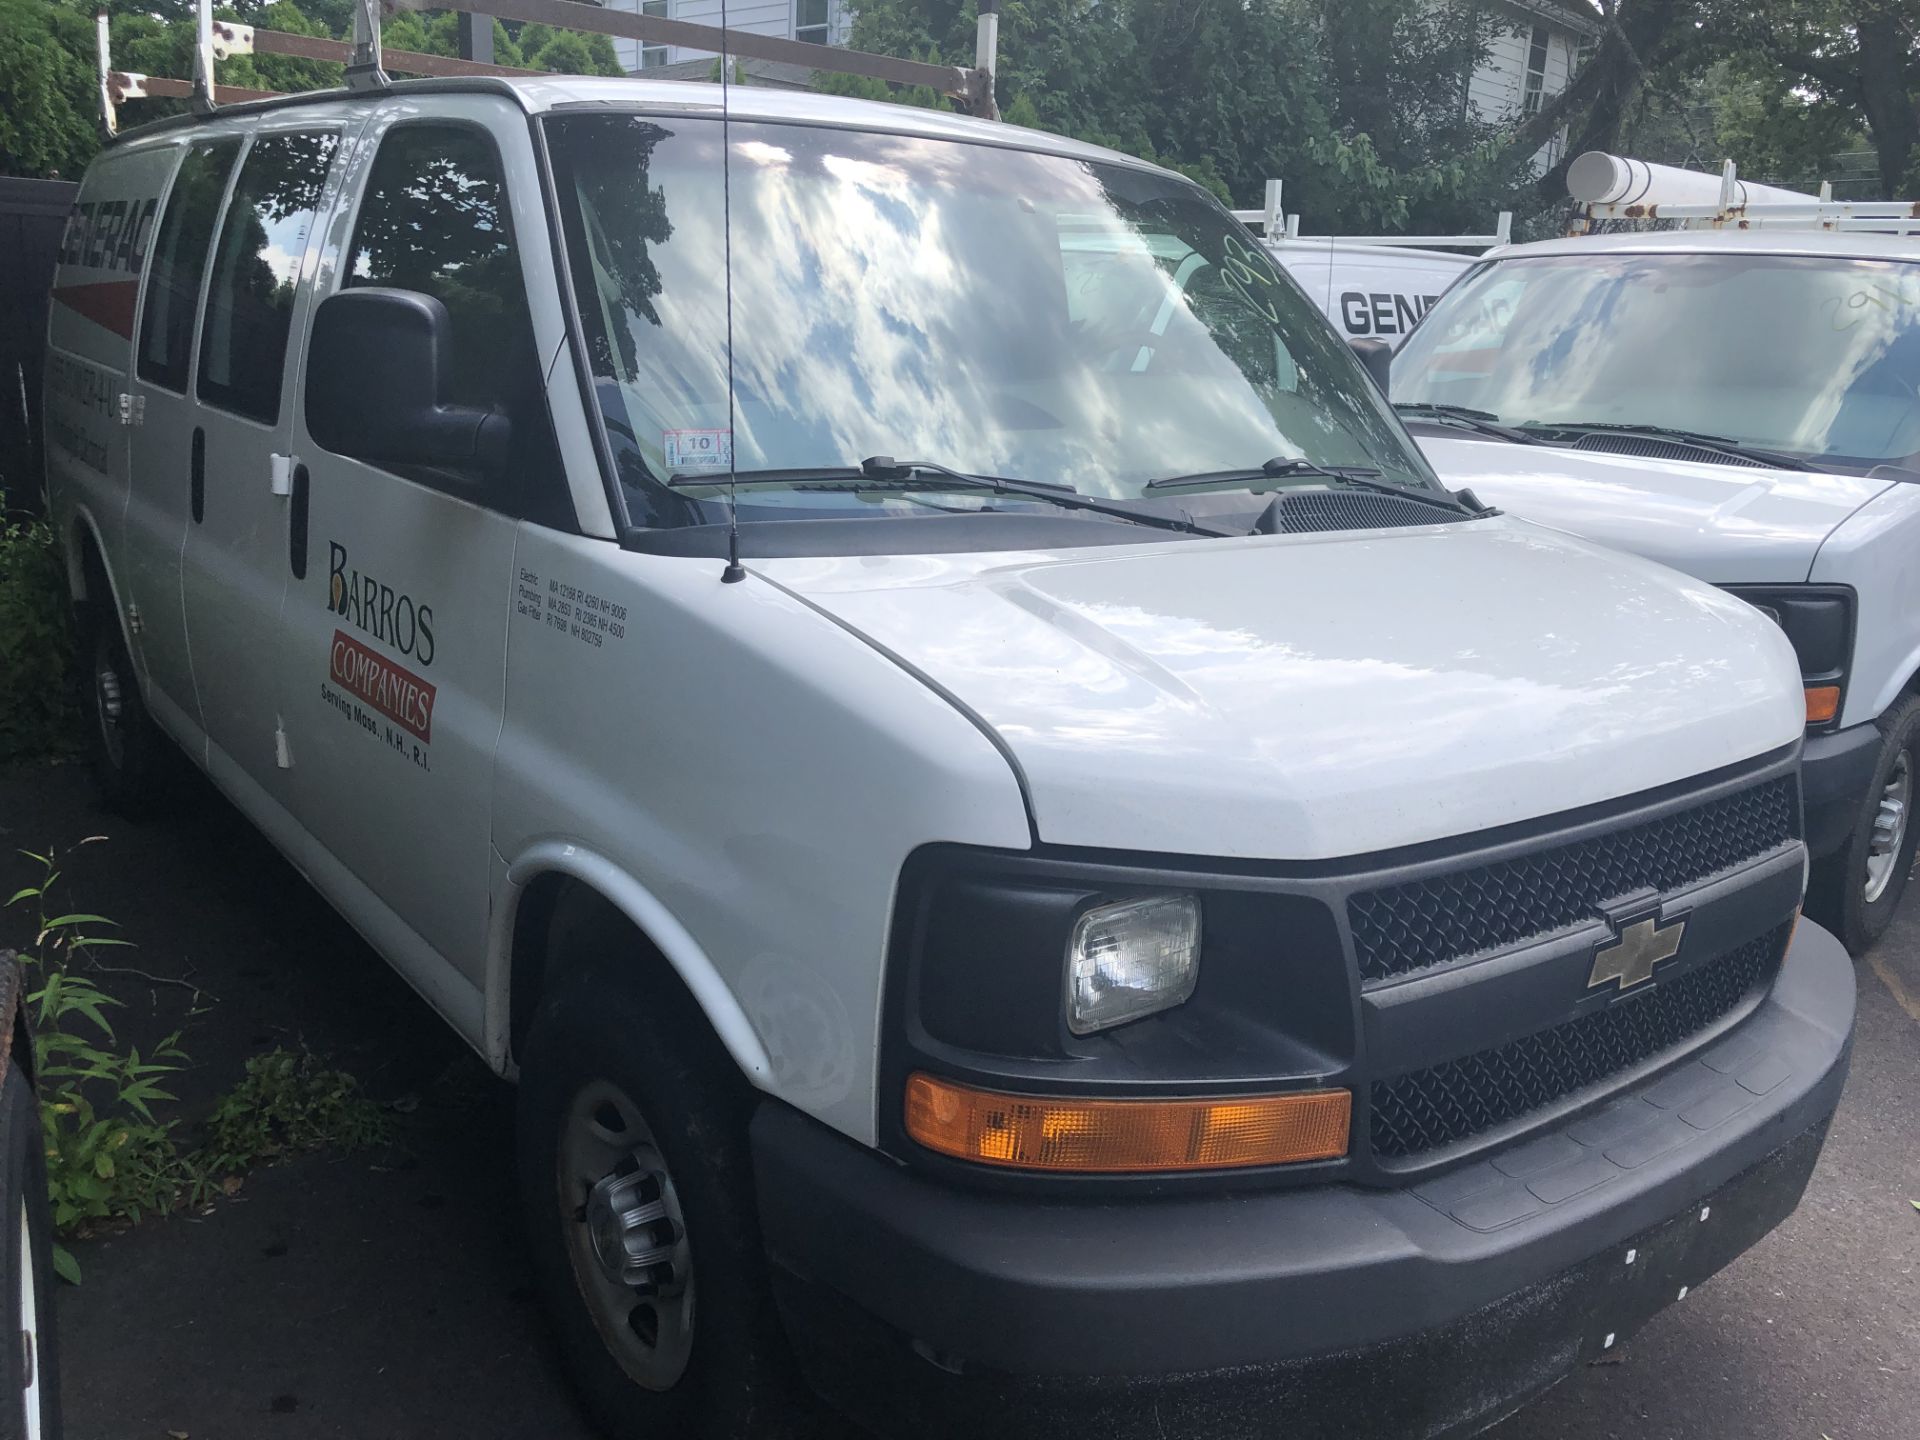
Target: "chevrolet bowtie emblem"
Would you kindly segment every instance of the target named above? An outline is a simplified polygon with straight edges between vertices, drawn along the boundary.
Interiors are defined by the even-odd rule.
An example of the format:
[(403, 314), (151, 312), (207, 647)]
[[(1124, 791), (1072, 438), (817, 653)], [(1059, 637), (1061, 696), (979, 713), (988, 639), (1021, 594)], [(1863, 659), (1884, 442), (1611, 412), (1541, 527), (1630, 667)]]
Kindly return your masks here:
[(1623, 991), (1650, 980), (1655, 965), (1674, 956), (1679, 949), (1686, 926), (1684, 919), (1658, 929), (1656, 917), (1647, 917), (1620, 930), (1618, 941), (1596, 952), (1588, 984), (1590, 989), (1614, 980)]

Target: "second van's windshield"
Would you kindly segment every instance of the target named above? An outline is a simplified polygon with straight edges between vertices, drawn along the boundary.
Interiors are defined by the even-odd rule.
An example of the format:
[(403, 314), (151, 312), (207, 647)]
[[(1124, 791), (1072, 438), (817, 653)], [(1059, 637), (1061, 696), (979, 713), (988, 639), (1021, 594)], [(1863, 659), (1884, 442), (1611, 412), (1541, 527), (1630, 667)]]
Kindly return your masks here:
[(1393, 395), (1403, 405), (1463, 406), (1505, 426), (1534, 428), (1547, 437), (1593, 425), (1609, 428), (1658, 427), (1702, 433), (1823, 467), (1863, 471), (1882, 464), (1920, 468), (1920, 263), (1711, 250), (1699, 252), (1558, 255), (1505, 259), (1482, 267), (1444, 294), (1394, 360)]
[[(742, 476), (854, 466), (876, 454), (1075, 490), (1155, 509), (1263, 508), (1268, 497), (1184, 487), (1149, 491), (1147, 482), (1291, 460), (1289, 484), (1327, 483), (1315, 469), (1342, 470), (1429, 491), (1438, 486), (1362, 369), (1309, 302), (1219, 207), (1189, 183), (1141, 169), (958, 142), (819, 127), (733, 122), (730, 160), (734, 402), (729, 423), (722, 128), (716, 119), (597, 114), (551, 117), (545, 125), (595, 388), (632, 523), (649, 527), (715, 519), (686, 498), (733, 463)], [(1046, 507), (1043, 499), (965, 490), (855, 495), (853, 486), (819, 483), (741, 492), (754, 517)]]

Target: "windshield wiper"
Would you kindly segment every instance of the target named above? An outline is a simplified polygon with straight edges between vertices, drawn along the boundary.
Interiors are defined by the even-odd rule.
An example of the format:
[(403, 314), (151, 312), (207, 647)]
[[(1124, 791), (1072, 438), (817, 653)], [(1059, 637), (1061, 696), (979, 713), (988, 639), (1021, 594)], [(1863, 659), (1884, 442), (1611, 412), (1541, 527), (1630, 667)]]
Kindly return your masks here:
[(1490, 508), (1457, 496), (1453, 492), (1418, 489), (1382, 479), (1380, 469), (1361, 466), (1322, 466), (1297, 458), (1273, 458), (1255, 470), (1209, 472), (1147, 481), (1146, 490), (1160, 489), (1243, 486), (1256, 495), (1279, 487), (1271, 482), (1297, 477), (1323, 478), (1343, 485), (1403, 497), (1453, 512), (1480, 515), (1493, 513)]
[(968, 473), (928, 461), (897, 461), (889, 456), (870, 456), (857, 466), (749, 471), (730, 477), (719, 474), (672, 474), (665, 483), (672, 488), (727, 488), (731, 482), (741, 486), (788, 485), (795, 488), (896, 489), (966, 489), (1028, 497), (1133, 523), (1216, 538), (1228, 533), (1198, 524), (1188, 516), (1165, 514), (1083, 495), (1070, 486)]
[(1802, 458), (1747, 444), (1724, 436), (1665, 426), (1619, 422), (1530, 422), (1520, 428), (1535, 434), (1611, 434), (1669, 440), (1732, 458), (1754, 461), (1769, 467), (1797, 471), (1812, 471), (1820, 468)]
[(1514, 443), (1532, 445), (1543, 443), (1538, 437), (1502, 423), (1493, 412), (1447, 403), (1416, 401), (1394, 402), (1393, 409), (1403, 417), (1430, 420), (1437, 423), (1450, 424)]

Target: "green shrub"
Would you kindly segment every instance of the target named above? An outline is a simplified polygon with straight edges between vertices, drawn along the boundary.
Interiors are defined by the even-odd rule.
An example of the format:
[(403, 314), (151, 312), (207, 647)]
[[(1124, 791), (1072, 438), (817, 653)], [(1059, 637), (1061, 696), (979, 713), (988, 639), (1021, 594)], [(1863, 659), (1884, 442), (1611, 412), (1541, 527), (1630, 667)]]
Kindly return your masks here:
[(78, 748), (79, 713), (72, 681), (75, 641), (62, 561), (53, 531), (43, 520), (0, 523), (0, 765), (21, 758), (69, 754)]
[[(36, 931), (30, 948), (20, 954), (26, 966), (27, 1002), (33, 1025), (35, 1076), (44, 1135), (53, 1224), (58, 1235), (70, 1236), (102, 1222), (131, 1221), (174, 1206), (186, 1175), (172, 1134), (173, 1122), (156, 1120), (150, 1103), (175, 1098), (161, 1087), (161, 1076), (179, 1070), (187, 1059), (177, 1033), (166, 1038), (144, 1060), (137, 1049), (120, 1050), (107, 1012), (121, 1003), (76, 969), (98, 948), (128, 943), (99, 933), (114, 922), (90, 913), (59, 913), (51, 898), (61, 875), (52, 851), (42, 855), (22, 851), (42, 868), (39, 882), (16, 891), (7, 904), (34, 906)], [(54, 1266), (68, 1281), (79, 1283), (79, 1267), (62, 1245), (54, 1244)]]
[[(121, 1049), (107, 1012), (122, 1004), (92, 978), (106, 971), (91, 952), (130, 943), (100, 933), (115, 922), (88, 913), (58, 913), (51, 897), (61, 875), (53, 852), (22, 852), (42, 870), (38, 882), (19, 889), (6, 904), (34, 907), (34, 940), (20, 956), (26, 967), (27, 1002), (34, 1027), (35, 1076), (44, 1134), (53, 1223), (58, 1236), (69, 1238), (236, 1192), (243, 1174), (253, 1168), (321, 1149), (352, 1150), (391, 1139), (391, 1118), (386, 1109), (361, 1095), (355, 1078), (319, 1064), (312, 1055), (278, 1049), (248, 1060), (244, 1080), (215, 1103), (201, 1147), (183, 1151), (175, 1135), (176, 1119), (155, 1117), (152, 1102), (175, 1100), (162, 1078), (190, 1062), (175, 1031), (144, 1056), (136, 1049)], [(79, 1284), (80, 1270), (71, 1253), (55, 1241), (54, 1267), (69, 1282)]]
[(385, 1108), (361, 1095), (355, 1077), (324, 1066), (310, 1053), (278, 1049), (248, 1059), (244, 1079), (221, 1099), (207, 1123), (204, 1146), (191, 1160), (200, 1190), (210, 1193), (216, 1182), (255, 1167), (323, 1149), (352, 1150), (382, 1144), (391, 1139), (391, 1117)]

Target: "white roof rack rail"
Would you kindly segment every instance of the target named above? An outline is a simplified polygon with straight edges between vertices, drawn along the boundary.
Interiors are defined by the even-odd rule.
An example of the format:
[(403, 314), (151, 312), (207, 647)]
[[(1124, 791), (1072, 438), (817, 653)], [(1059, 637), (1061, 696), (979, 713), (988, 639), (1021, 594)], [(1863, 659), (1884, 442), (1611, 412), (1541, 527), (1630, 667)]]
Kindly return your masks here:
[(1811, 230), (1920, 236), (1920, 201), (1832, 201), (1830, 182), (1823, 182), (1817, 195), (1739, 181), (1734, 161), (1728, 160), (1719, 176), (1592, 151), (1576, 157), (1567, 172), (1568, 190), (1580, 208), (1570, 233), (1583, 234), (1602, 221), (1666, 221), (1688, 230), (1729, 229)]
[(1306, 236), (1300, 235), (1300, 215), (1282, 212), (1282, 181), (1270, 178), (1266, 183), (1263, 209), (1255, 210), (1235, 210), (1231, 214), (1264, 237), (1269, 245), (1297, 242), (1328, 243), (1419, 248), (1485, 249), (1509, 244), (1513, 213), (1500, 211), (1492, 233), (1450, 235)]

